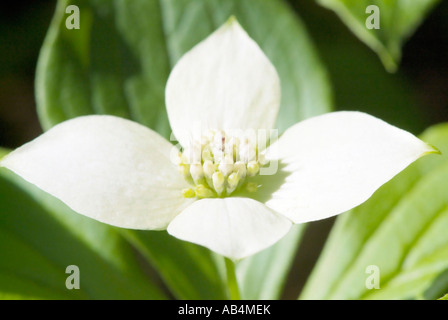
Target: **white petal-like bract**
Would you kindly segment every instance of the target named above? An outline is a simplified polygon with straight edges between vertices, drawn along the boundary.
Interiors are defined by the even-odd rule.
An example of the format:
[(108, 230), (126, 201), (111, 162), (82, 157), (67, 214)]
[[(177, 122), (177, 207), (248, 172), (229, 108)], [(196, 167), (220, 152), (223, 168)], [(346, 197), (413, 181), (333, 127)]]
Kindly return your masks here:
[(285, 235), (292, 225), (290, 220), (274, 212), (261, 203), (252, 199), (246, 198), (229, 197), (220, 199), (204, 199), (197, 201), (187, 208), (171, 222), (167, 229), (170, 234), (180, 239), (195, 243), (206, 247), (226, 257), (236, 260), (249, 256), (272, 245)]
[(0, 165), (9, 169), (36, 186), (59, 199), (77, 212), (105, 223), (120, 227), (136, 229), (165, 229), (170, 221), (192, 201), (182, 197), (181, 189), (188, 186), (181, 175), (177, 172), (170, 160), (171, 144), (155, 132), (134, 122), (117, 117), (96, 115), (76, 118), (59, 124), (37, 138), (14, 151), (1, 161)]
[(285, 215), (296, 223), (300, 223), (327, 218), (346, 211), (364, 202), (382, 185), (388, 181), (414, 161), (425, 154), (436, 152), (433, 148), (409, 133), (372, 116), (359, 112), (334, 112), (306, 120), (291, 127), (268, 150), (271, 159), (280, 159), (276, 182), (279, 187), (263, 199), (264, 204), (276, 211)]
[(174, 135), (183, 146), (187, 146), (191, 139), (208, 129), (231, 130), (262, 129), (271, 130), (276, 120), (280, 102), (280, 83), (278, 75), (274, 67), (258, 46), (241, 27), (234, 18), (229, 21), (183, 56), (174, 67), (168, 80), (166, 90), (166, 103), (169, 119)]

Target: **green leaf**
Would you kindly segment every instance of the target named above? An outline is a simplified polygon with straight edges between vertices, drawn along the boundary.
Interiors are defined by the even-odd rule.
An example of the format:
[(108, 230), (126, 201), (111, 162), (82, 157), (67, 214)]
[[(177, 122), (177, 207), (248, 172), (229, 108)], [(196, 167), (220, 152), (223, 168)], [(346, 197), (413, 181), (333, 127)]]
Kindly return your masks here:
[(439, 300), (448, 300), (448, 293), (438, 299)]
[[(280, 132), (299, 121), (331, 110), (331, 91), (325, 70), (320, 61), (300, 19), (280, 0), (137, 0), (129, 1), (83, 0), (60, 0), (39, 58), (36, 80), (36, 92), (39, 116), (43, 127), (47, 129), (64, 120), (87, 114), (111, 114), (135, 120), (155, 130), (166, 138), (170, 138), (170, 130), (164, 103), (164, 89), (170, 70), (182, 55), (215, 30), (231, 16), (235, 16), (253, 39), (258, 43), (277, 69), (282, 83), (282, 103), (277, 123)], [(163, 232), (138, 232), (130, 231), (126, 236), (143, 254), (158, 271), (175, 296), (181, 298), (222, 298), (223, 292), (220, 266), (209, 252), (190, 244), (183, 243), (168, 236)], [(261, 254), (247, 260), (242, 276), (256, 274), (260, 279), (243, 280), (248, 297), (273, 297), (279, 294), (291, 261), (295, 253), (301, 231), (295, 231), (283, 241)], [(66, 14), (64, 9), (71, 4), (78, 5), (81, 21), (79, 30), (68, 30), (65, 25)], [(284, 260), (280, 263), (267, 257), (278, 257)], [(263, 262), (263, 269), (257, 261)]]
[(352, 110), (366, 112), (394, 125), (413, 133), (418, 134), (435, 122), (431, 121), (431, 113), (427, 110), (432, 107), (416, 97), (416, 92), (422, 89), (413, 83), (402, 69), (393, 74), (386, 71), (375, 54), (354, 36), (350, 32), (331, 11), (323, 9), (312, 1), (291, 0), (298, 12), (300, 12), (313, 38), (325, 64), (332, 80), (335, 103), (335, 108), (339, 110)]
[[(115, 229), (72, 212), (64, 204), (36, 188), (2, 167), (0, 173), (0, 298), (5, 299), (161, 299), (165, 296), (142, 271), (137, 258), (132, 248)], [(77, 265), (80, 271), (80, 289), (67, 290), (66, 279), (71, 274), (65, 274), (68, 265)]]
[(305, 224), (295, 225), (285, 237), (271, 247), (258, 253), (255, 255), (238, 263), (237, 268), (237, 273), (239, 281), (242, 299), (253, 300), (275, 300), (281, 298), (282, 290), (293, 261), (295, 251), (297, 251), (299, 242), (305, 229)]
[(215, 261), (215, 255), (206, 248), (190, 243), (179, 240), (171, 236), (165, 231), (145, 231), (123, 230), (125, 236), (141, 253), (154, 267), (158, 272), (175, 297), (179, 299), (194, 299), (199, 300), (228, 299), (225, 287), (225, 280), (220, 269)]
[[(71, 118), (88, 114), (109, 114), (132, 119), (153, 128), (168, 138), (170, 131), (164, 104), (164, 87), (170, 68), (169, 59), (167, 55), (159, 1), (126, 1), (82, 0), (76, 1), (60, 0), (39, 57), (36, 78), (36, 94), (39, 118), (45, 130), (58, 123)], [(80, 29), (67, 29), (65, 23), (69, 15), (65, 12), (67, 5), (77, 5), (80, 11)]]
[(10, 150), (5, 148), (0, 147), (0, 160), (10, 152)]
[[(365, 204), (339, 216), (316, 266), (301, 296), (304, 299), (397, 299), (420, 298), (435, 299), (448, 290), (448, 280), (446, 276), (448, 269), (448, 235), (445, 231), (448, 227), (448, 163), (446, 156), (448, 149), (448, 123), (430, 128), (420, 137), (425, 141), (438, 147), (444, 156), (430, 155), (417, 161), (381, 188)], [(380, 289), (367, 289), (366, 279), (371, 275), (368, 266), (377, 266), (380, 277)]]
[[(334, 11), (356, 36), (377, 53), (387, 70), (393, 72), (397, 70), (401, 57), (401, 48), (406, 40), (410, 37), (422, 22), (431, 9), (440, 1), (438, 0), (420, 0), (416, 1), (400, 0), (379, 1), (363, 0), (317, 0), (318, 3), (325, 7)], [(368, 29), (366, 25), (366, 20), (374, 13), (371, 11), (366, 12), (367, 6), (374, 5), (378, 7), (379, 11), (379, 29)]]

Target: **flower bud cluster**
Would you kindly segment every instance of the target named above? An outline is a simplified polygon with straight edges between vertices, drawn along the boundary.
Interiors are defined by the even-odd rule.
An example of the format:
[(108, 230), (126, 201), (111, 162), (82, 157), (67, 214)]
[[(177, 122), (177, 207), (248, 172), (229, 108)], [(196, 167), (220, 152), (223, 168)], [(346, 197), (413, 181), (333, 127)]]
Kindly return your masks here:
[(228, 196), (238, 189), (243, 188), (250, 192), (256, 192), (258, 187), (255, 183), (250, 181), (250, 178), (258, 175), (261, 167), (267, 164), (263, 154), (259, 153), (257, 144), (254, 140), (247, 137), (241, 137), (229, 136), (225, 132), (210, 130), (207, 134), (203, 135), (201, 141), (196, 141), (177, 155), (176, 161), (179, 171), (187, 181), (191, 183), (194, 187), (183, 190), (184, 197), (195, 197), (202, 198), (223, 197)]

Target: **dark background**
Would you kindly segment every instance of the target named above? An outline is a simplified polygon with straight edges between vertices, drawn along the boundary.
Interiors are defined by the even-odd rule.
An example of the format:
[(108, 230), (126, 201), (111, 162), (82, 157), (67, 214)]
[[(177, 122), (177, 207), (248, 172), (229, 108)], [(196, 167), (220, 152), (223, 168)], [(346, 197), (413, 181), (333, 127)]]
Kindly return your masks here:
[[(351, 33), (335, 14), (317, 5), (313, 1), (289, 0), (290, 5), (304, 21), (322, 60), (328, 71), (334, 92), (335, 108), (342, 110), (359, 110), (367, 112), (402, 128), (418, 134), (431, 125), (448, 121), (448, 2), (442, 1), (430, 14), (412, 37), (404, 45), (401, 65), (397, 73), (391, 75), (385, 71), (377, 56)], [(32, 139), (42, 132), (37, 118), (34, 94), (34, 79), (36, 63), (41, 46), (52, 17), (56, 1), (43, 0), (2, 2), (0, 6), (0, 147), (15, 148)], [(295, 262), (296, 266), (291, 272), (284, 298), (291, 299), (296, 298), (316, 259), (334, 220), (333, 218), (321, 221), (310, 223)]]

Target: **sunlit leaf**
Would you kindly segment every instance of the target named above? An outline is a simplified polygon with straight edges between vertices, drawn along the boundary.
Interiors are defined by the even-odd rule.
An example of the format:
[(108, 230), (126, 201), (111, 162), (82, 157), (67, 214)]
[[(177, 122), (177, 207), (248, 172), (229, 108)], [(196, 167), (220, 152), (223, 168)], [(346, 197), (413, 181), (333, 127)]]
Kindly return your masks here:
[(446, 294), (442, 297), (441, 297), (437, 300), (448, 300), (448, 293)]

